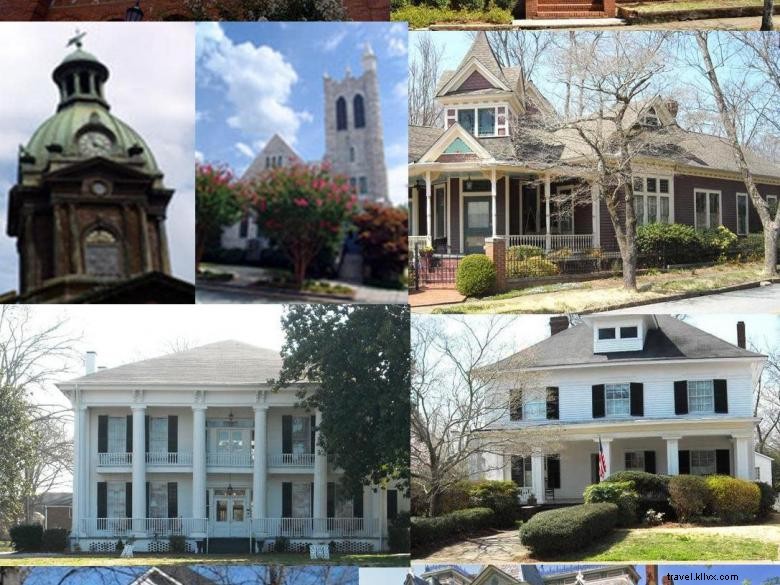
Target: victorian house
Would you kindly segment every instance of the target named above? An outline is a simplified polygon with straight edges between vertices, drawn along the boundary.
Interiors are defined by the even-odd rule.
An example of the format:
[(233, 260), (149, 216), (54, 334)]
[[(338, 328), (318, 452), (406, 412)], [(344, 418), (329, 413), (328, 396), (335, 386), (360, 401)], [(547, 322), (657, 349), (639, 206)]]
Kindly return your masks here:
[[(456, 70), (444, 72), (436, 89), (436, 103), (442, 109), (441, 127), (409, 127), (409, 207), (411, 211), (410, 245), (432, 246), (436, 251), (463, 254), (482, 251), (485, 237), (507, 236), (509, 246), (532, 245), (547, 250), (566, 249), (576, 254), (595, 249), (615, 253), (618, 249), (613, 227), (598, 186), (587, 175), (597, 167), (595, 155), (573, 130), (561, 130), (556, 109), (519, 67), (502, 67), (490, 46), (485, 33), (480, 31)], [(724, 225), (739, 236), (761, 230), (761, 224), (747, 193), (727, 140), (711, 135), (685, 130), (677, 123), (678, 103), (658, 95), (630, 109), (623, 123), (643, 135), (654, 148), (633, 160), (633, 186), (638, 223), (683, 223), (703, 229)], [(750, 152), (748, 160), (762, 196), (776, 205), (780, 192), (780, 166)], [(606, 121), (598, 128), (609, 136), (613, 130)]]
[(288, 538), (292, 549), (303, 549), (307, 543), (329, 543), (344, 552), (366, 552), (385, 549), (388, 524), (401, 511), (409, 509), (409, 503), (396, 488), (365, 488), (349, 494), (340, 481), (342, 475), (319, 446), (318, 414), (299, 407), (298, 393), (314, 386), (304, 381), (275, 392), (266, 380), (278, 377), (282, 362), (277, 352), (230, 340), (108, 369), (96, 369), (96, 353), (86, 354), (86, 375), (57, 386), (73, 404), (75, 423), (75, 459), (71, 540), (83, 550), (114, 552), (118, 540), (134, 542), (136, 550), (169, 551), (169, 536), (185, 536), (188, 549), (229, 552), (270, 549), (281, 536)]
[(635, 568), (629, 565), (553, 565), (509, 564), (498, 566), (494, 565), (474, 566), (450, 565), (427, 565), (419, 575), (409, 574), (404, 585), (638, 585), (640, 577)]

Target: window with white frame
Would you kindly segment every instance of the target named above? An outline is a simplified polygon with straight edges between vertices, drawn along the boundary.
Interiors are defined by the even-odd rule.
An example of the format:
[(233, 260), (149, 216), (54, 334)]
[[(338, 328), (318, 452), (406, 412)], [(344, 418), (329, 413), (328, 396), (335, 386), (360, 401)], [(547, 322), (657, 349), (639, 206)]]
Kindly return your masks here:
[(524, 419), (529, 420), (541, 420), (546, 419), (547, 413), (546, 390), (537, 389), (524, 392), (524, 403), (523, 407)]
[(312, 453), (310, 426), (311, 421), (310, 416), (292, 416), (292, 452), (297, 455), (308, 454)]
[(634, 451), (632, 452), (625, 452), (625, 471), (645, 471), (645, 460), (643, 451)]
[(165, 453), (168, 449), (168, 421), (167, 417), (151, 417), (149, 421), (149, 452), (154, 453)]
[(748, 226), (748, 196), (744, 193), (736, 193), (737, 231), (737, 235), (747, 235), (749, 229)]
[(687, 381), (688, 407), (688, 413), (714, 413), (714, 384), (712, 380)]
[(504, 136), (508, 136), (507, 111), (507, 105), (494, 105), (496, 106), (472, 107), (463, 107), (447, 110), (447, 127), (451, 126), (455, 120), (457, 111), (457, 121), (462, 127), (474, 136), (485, 137)]
[(656, 176), (634, 176), (632, 182), (634, 194), (634, 206), (638, 225), (657, 223), (670, 223), (671, 197), (671, 184), (670, 179)]
[(605, 411), (607, 416), (618, 416), (629, 415), (630, 411), (630, 384), (626, 383), (618, 384), (605, 384)]
[(649, 108), (644, 114), (642, 118), (642, 124), (646, 126), (659, 127), (661, 124), (655, 108)]
[(690, 450), (690, 475), (710, 475), (716, 473), (716, 455), (715, 451), (709, 450)]
[(109, 453), (122, 453), (126, 452), (126, 417), (108, 417), (108, 442), (107, 449)]
[(168, 501), (167, 482), (153, 482), (155, 481), (149, 483), (149, 518), (168, 518)]
[(778, 197), (775, 195), (767, 195), (766, 199), (769, 209), (770, 216), (773, 220), (776, 216), (778, 208)]
[(126, 517), (126, 486), (125, 482), (107, 482), (106, 493), (107, 491), (107, 517), (112, 518), (122, 518)]
[(721, 225), (721, 193), (717, 191), (697, 190), (695, 192), (695, 227), (698, 229), (715, 228)]

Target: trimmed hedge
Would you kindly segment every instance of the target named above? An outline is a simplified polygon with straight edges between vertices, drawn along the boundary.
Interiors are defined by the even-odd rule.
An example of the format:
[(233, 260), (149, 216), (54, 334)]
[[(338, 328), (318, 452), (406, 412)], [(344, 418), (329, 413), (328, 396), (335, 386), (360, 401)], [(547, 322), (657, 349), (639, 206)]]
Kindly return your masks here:
[(634, 487), (633, 481), (625, 481), (623, 482), (604, 482), (597, 484), (593, 484), (587, 487), (584, 492), (584, 498), (585, 504), (590, 504), (607, 502), (617, 505), (619, 510), (618, 525), (623, 526), (630, 526), (637, 523), (638, 519), (639, 501), (639, 496)]
[(637, 228), (637, 247), (640, 255), (654, 259), (657, 263), (676, 264), (698, 263), (704, 261), (724, 260), (728, 258), (737, 257), (739, 252), (739, 237), (724, 226), (705, 230), (696, 230), (693, 226), (681, 224), (668, 224), (654, 223), (641, 226)]
[(469, 508), (471, 509), (460, 510), (432, 518), (418, 517), (411, 518), (411, 535), (412, 549), (424, 548), (476, 533), (492, 526), (495, 516), (493, 510), (486, 508)]
[(558, 275), (560, 271), (557, 265), (549, 260), (542, 257), (534, 256), (523, 260), (507, 262), (507, 278), (519, 278), (538, 277), (553, 276)]
[(525, 260), (532, 257), (540, 257), (545, 255), (541, 247), (529, 245), (520, 245), (516, 246), (510, 246), (506, 252), (506, 259), (509, 261), (518, 261)]
[(535, 556), (541, 557), (574, 551), (589, 546), (611, 533), (617, 523), (619, 514), (617, 505), (610, 503), (596, 503), (556, 509), (538, 513), (520, 528), (520, 538), (523, 545), (531, 549)]
[(467, 297), (479, 297), (487, 295), (495, 290), (496, 282), (496, 270), (492, 261), (485, 254), (471, 254), (462, 259), (457, 269), (456, 276), (456, 288), (459, 293)]
[(470, 484), (467, 489), (470, 505), (476, 508), (488, 508), (494, 511), (494, 526), (499, 528), (512, 527), (519, 514), (518, 491), (518, 486), (512, 481), (488, 480), (482, 480)]
[(678, 517), (681, 521), (686, 522), (696, 517), (701, 515), (704, 511), (710, 499), (710, 493), (706, 480), (702, 477), (691, 475), (679, 475), (671, 478), (668, 485), (670, 502)]
[(735, 524), (753, 520), (759, 511), (761, 498), (761, 491), (755, 483), (724, 475), (714, 475), (706, 478), (706, 482), (710, 492), (710, 502), (715, 515), (719, 517), (724, 523)]
[(43, 527), (38, 524), (25, 524), (12, 527), (9, 532), (11, 542), (15, 551), (20, 552), (37, 552), (41, 550), (43, 537)]
[(631, 482), (640, 498), (653, 501), (667, 499), (669, 495), (668, 488), (668, 484), (670, 480), (670, 476), (654, 474), (642, 471), (621, 471), (612, 474), (601, 482)]
[(404, 512), (398, 514), (395, 519), (390, 520), (388, 528), (388, 544), (391, 552), (396, 553), (409, 553), (410, 549), (410, 517), (408, 513)]
[(62, 552), (66, 550), (68, 545), (68, 540), (69, 530), (62, 528), (54, 528), (43, 531), (42, 535), (41, 550), (48, 552)]
[(760, 491), (760, 500), (759, 509), (757, 515), (758, 518), (763, 519), (768, 518), (772, 511), (773, 511), (776, 500), (776, 494), (772, 486), (764, 482), (760, 482), (756, 481), (755, 483), (758, 487)]

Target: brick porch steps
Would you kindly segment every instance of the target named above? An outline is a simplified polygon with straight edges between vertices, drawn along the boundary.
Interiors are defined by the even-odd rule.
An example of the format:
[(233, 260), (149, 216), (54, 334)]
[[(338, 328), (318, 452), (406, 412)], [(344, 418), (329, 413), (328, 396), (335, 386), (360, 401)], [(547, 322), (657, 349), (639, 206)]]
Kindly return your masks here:
[(605, 0), (537, 0), (532, 8), (533, 14), (528, 15), (537, 18), (545, 18), (549, 19), (560, 18), (588, 18), (607, 17), (609, 15), (605, 9)]

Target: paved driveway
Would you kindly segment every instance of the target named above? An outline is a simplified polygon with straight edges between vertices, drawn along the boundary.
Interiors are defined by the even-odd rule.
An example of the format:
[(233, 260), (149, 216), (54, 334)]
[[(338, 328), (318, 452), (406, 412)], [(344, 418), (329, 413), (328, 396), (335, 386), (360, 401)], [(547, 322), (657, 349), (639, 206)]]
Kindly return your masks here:
[(780, 314), (780, 284), (773, 284), (754, 288), (675, 301), (654, 303), (631, 308), (610, 311), (614, 313), (657, 313), (730, 313), (734, 314), (753, 313), (763, 313)]

